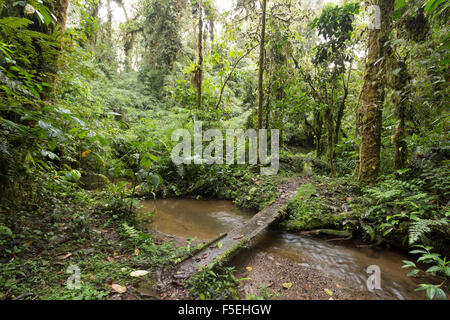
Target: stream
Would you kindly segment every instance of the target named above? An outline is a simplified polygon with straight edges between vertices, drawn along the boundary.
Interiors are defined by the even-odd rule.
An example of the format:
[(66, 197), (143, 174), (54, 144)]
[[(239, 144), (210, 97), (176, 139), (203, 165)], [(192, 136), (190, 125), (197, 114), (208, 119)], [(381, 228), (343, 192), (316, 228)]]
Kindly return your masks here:
[[(318, 270), (332, 277), (353, 285), (357, 290), (367, 290), (366, 282), (369, 275), (366, 271), (367, 267), (373, 265), (379, 266), (381, 271), (381, 290), (376, 290), (370, 294), (371, 299), (424, 299), (424, 292), (414, 292), (417, 284), (413, 279), (406, 276), (407, 271), (401, 268), (403, 260), (412, 260), (406, 254), (393, 249), (373, 248), (355, 241), (328, 241), (313, 237), (293, 234), (279, 231), (267, 230), (261, 235), (259, 240), (253, 248), (244, 249), (245, 255), (255, 254), (256, 249), (271, 255), (283, 257), (301, 265)], [(143, 216), (153, 213), (151, 228), (168, 235), (172, 235), (185, 238), (195, 238), (199, 240), (208, 240), (228, 231), (250, 219), (254, 213), (244, 211), (235, 206), (232, 202), (219, 200), (207, 200), (178, 199), (174, 200), (167, 200), (143, 201)], [(239, 259), (233, 259), (234, 265), (238, 268)]]

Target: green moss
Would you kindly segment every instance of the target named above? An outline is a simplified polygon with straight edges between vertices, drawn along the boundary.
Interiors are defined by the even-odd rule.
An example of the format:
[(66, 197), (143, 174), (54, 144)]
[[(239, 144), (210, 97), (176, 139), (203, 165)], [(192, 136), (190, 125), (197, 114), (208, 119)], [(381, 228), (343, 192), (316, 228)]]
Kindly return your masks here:
[(316, 189), (312, 183), (308, 183), (301, 185), (297, 191), (295, 196), (293, 199), (293, 201), (306, 199), (311, 197), (311, 195), (316, 194)]
[(349, 218), (351, 214), (347, 212), (330, 212), (325, 203), (326, 198), (317, 196), (318, 191), (312, 183), (305, 183), (299, 187), (294, 198), (288, 203), (286, 210), (289, 216), (288, 220), (284, 221), (281, 225), (287, 230), (292, 231), (311, 230), (315, 229), (340, 227), (340, 224), (345, 220)]
[(310, 230), (328, 228), (339, 227), (341, 223), (348, 218), (348, 214), (324, 214), (320, 216), (314, 216), (311, 214), (306, 213), (302, 215), (298, 215), (294, 218), (284, 222), (283, 224), (285, 228), (289, 231), (295, 231)]
[(244, 238), (234, 245), (220, 256), (213, 261), (208, 267), (209, 269), (213, 269), (217, 267), (217, 266), (221, 266), (228, 262), (236, 252), (237, 251), (241, 248), (245, 246), (249, 241), (249, 239), (245, 237)]
[(223, 233), (211, 240), (199, 245), (186, 254), (183, 258), (180, 258), (180, 261), (177, 263), (179, 264), (183, 262), (192, 257), (199, 252), (217, 242), (221, 239), (225, 237), (227, 234), (228, 233)]
[(304, 155), (300, 154), (295, 154), (295, 155), (289, 152), (283, 152), (280, 154), (280, 158), (281, 168), (284, 170), (292, 171), (297, 173), (301, 173), (304, 171), (304, 167), (306, 163)]

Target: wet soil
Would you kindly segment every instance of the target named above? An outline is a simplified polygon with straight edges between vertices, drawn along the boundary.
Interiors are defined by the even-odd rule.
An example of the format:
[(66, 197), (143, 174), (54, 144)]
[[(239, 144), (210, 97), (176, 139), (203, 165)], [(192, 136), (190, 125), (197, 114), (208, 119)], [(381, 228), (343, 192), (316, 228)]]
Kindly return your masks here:
[(302, 266), (294, 261), (283, 257), (269, 254), (261, 250), (255, 250), (250, 254), (240, 254), (231, 264), (239, 266), (236, 273), (236, 277), (241, 278), (249, 278), (249, 280), (244, 280), (241, 285), (241, 298), (244, 299), (254, 296), (263, 296), (264, 292), (263, 287), (267, 288), (268, 298), (288, 300), (350, 300), (363, 299), (368, 295), (353, 287), (341, 280), (338, 280), (323, 272), (309, 267)]

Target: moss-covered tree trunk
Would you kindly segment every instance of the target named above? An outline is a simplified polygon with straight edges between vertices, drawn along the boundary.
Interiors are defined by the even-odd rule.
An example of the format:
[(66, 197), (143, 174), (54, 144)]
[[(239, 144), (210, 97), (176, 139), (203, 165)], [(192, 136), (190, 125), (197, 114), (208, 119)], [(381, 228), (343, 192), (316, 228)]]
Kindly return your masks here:
[(334, 140), (335, 142), (334, 135), (335, 130), (334, 127), (333, 114), (330, 106), (327, 106), (325, 110), (325, 120), (327, 129), (327, 133), (328, 137), (327, 136), (328, 144), (327, 142), (328, 148), (328, 157), (331, 170), (331, 175), (334, 176), (336, 171), (335, 172), (334, 157)]
[(124, 50), (124, 66), (125, 72), (132, 72), (132, 59), (131, 55), (135, 43), (136, 33), (140, 31), (139, 28), (130, 28), (130, 21), (128, 13), (122, 0), (114, 0), (121, 8), (124, 14), (126, 21), (126, 25), (124, 37), (123, 36), (124, 42), (123, 48)]
[(108, 40), (111, 41), (112, 35), (112, 15), (111, 0), (107, 0), (106, 2), (107, 14), (106, 31), (106, 35)]
[(124, 47), (124, 53), (125, 57), (124, 66), (126, 72), (128, 72), (132, 71), (132, 52), (135, 41), (136, 33), (137, 32), (133, 30), (128, 32), (125, 36)]
[(393, 136), (394, 150), (394, 169), (397, 170), (404, 168), (407, 161), (407, 157), (408, 153), (407, 144), (405, 140), (406, 134), (406, 130), (405, 126), (406, 122), (406, 115), (409, 92), (409, 82), (411, 78), (407, 70), (407, 65), (402, 61), (397, 61), (395, 64), (395, 69), (400, 71), (395, 75), (393, 80), (394, 98), (395, 111), (398, 122), (395, 134)]
[(49, 8), (57, 19), (57, 23), (60, 28), (60, 32), (64, 32), (66, 28), (67, 18), (67, 12), (69, 5), (69, 0), (52, 0), (49, 4)]
[(389, 39), (389, 35), (392, 28), (392, 17), (395, 0), (376, 0), (371, 3), (379, 7), (381, 16), (381, 27), (372, 29), (369, 34), (368, 47), (368, 53), (366, 65), (366, 71), (364, 79), (364, 84), (361, 99), (361, 135), (360, 158), (359, 181), (365, 183), (373, 183), (376, 179), (378, 175), (380, 167), (381, 134), (382, 124), (382, 112), (385, 94), (384, 90), (385, 86), (385, 68), (387, 57), (387, 51), (384, 45)]
[(98, 17), (100, 9), (100, 3), (93, 2), (89, 4), (88, 10), (92, 19), (91, 21), (86, 21), (86, 36), (89, 41), (91, 44), (95, 44), (97, 40), (97, 37), (98, 33), (96, 27), (96, 23), (98, 23)]
[[(43, 80), (48, 83), (52, 85), (48, 87), (45, 87), (41, 95), (41, 100), (49, 100), (53, 99), (56, 83), (56, 78), (59, 67), (60, 54), (62, 50), (62, 46), (52, 54), (46, 58), (42, 57), (41, 65), (38, 67), (43, 70), (45, 75)], [(67, 17), (67, 13), (69, 5), (69, 0), (52, 0), (47, 4), (49, 9), (56, 18), (57, 19), (56, 24), (51, 24), (48, 26), (43, 25), (39, 31), (50, 35), (55, 32), (55, 26), (59, 26), (59, 32), (64, 33), (66, 29)]]
[(262, 0), (262, 15), (261, 19), (262, 25), (260, 41), (259, 65), (258, 91), (258, 129), (262, 129), (263, 121), (263, 102), (264, 98), (263, 87), (264, 60), (265, 44), (265, 39), (266, 17), (266, 10), (267, 0)]
[(197, 82), (197, 112), (200, 112), (202, 105), (202, 76), (203, 54), (203, 20), (202, 16), (203, 8), (202, 0), (199, 1), (199, 5), (198, 12), (199, 10), (198, 42), (198, 59)]
[(342, 124), (342, 120), (344, 116), (344, 113), (348, 96), (349, 94), (349, 86), (351, 71), (351, 67), (349, 71), (348, 70), (348, 74), (347, 83), (345, 80), (345, 75), (342, 75), (342, 81), (344, 92), (344, 94), (340, 103), (339, 108), (337, 113), (335, 129), (334, 138), (334, 145), (337, 145), (339, 141), (339, 137), (341, 129)]
[(313, 121), (315, 138), (316, 156), (317, 158), (321, 157), (324, 152), (323, 147), (322, 138), (323, 128), (323, 120), (322, 111), (318, 110), (314, 112), (314, 123)]

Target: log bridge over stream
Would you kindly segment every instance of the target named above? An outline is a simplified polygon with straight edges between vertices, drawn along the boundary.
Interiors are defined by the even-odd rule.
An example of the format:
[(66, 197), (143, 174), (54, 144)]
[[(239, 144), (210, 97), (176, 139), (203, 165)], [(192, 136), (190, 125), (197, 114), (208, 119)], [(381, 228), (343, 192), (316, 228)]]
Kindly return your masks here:
[(207, 244), (200, 250), (190, 257), (178, 264), (173, 275), (174, 278), (182, 279), (186, 279), (208, 266), (213, 267), (220, 263), (226, 262), (242, 248), (247, 246), (271, 224), (279, 218), (283, 213), (283, 208), (295, 195), (298, 188), (303, 181), (303, 177), (298, 177), (279, 187), (280, 195), (276, 201), (255, 215), (248, 221), (242, 225), (220, 236)]

